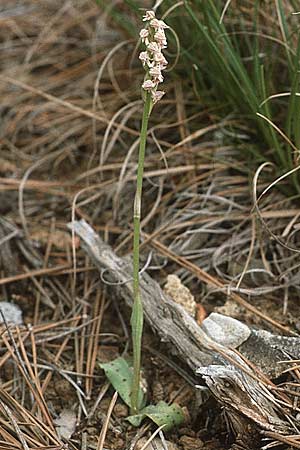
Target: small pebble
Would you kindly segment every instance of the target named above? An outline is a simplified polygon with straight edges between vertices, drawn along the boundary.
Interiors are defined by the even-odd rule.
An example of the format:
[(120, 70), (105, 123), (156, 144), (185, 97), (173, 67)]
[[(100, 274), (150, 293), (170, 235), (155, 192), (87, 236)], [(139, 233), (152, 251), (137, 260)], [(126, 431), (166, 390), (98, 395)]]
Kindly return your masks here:
[(129, 413), (128, 407), (125, 404), (117, 403), (114, 408), (114, 414), (119, 418), (128, 417)]
[(75, 430), (76, 426), (76, 420), (77, 420), (75, 412), (70, 409), (63, 409), (58, 417), (54, 420), (54, 424), (56, 425), (56, 430), (59, 436), (64, 439), (69, 440), (73, 434)]
[(21, 325), (23, 324), (22, 313), (21, 309), (15, 304), (5, 301), (1, 301), (0, 304), (0, 310), (3, 312), (0, 315), (0, 324), (4, 322), (2, 315), (3, 314), (4, 317), (7, 323), (9, 323), (17, 325)]
[(196, 450), (200, 449), (204, 447), (204, 443), (203, 442), (200, 438), (188, 436), (185, 435), (180, 438), (179, 441), (182, 446), (184, 450)]
[(184, 286), (180, 279), (177, 275), (172, 274), (167, 276), (167, 282), (164, 288), (164, 292), (168, 295), (177, 303), (183, 306), (188, 313), (193, 317), (195, 317), (196, 309), (196, 303), (193, 296), (188, 288)]

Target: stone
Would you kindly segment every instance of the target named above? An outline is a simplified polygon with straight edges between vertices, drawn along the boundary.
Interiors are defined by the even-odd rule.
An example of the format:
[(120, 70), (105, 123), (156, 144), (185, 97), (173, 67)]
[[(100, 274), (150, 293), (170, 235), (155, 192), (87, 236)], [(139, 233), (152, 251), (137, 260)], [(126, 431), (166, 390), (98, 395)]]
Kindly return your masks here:
[(184, 286), (180, 279), (177, 275), (172, 274), (167, 276), (167, 282), (164, 288), (164, 292), (168, 295), (177, 303), (183, 306), (188, 313), (193, 317), (195, 317), (196, 309), (196, 303), (193, 296), (188, 288)]
[(2, 312), (0, 315), (0, 324), (5, 322), (4, 321), (2, 315), (3, 314), (4, 317), (7, 323), (17, 325), (21, 325), (23, 324), (22, 313), (21, 309), (16, 304), (5, 301), (1, 301), (0, 304), (0, 309)]
[(248, 339), (251, 334), (250, 328), (245, 324), (233, 318), (216, 313), (212, 313), (202, 322), (202, 328), (211, 339), (220, 344), (226, 347), (236, 348)]

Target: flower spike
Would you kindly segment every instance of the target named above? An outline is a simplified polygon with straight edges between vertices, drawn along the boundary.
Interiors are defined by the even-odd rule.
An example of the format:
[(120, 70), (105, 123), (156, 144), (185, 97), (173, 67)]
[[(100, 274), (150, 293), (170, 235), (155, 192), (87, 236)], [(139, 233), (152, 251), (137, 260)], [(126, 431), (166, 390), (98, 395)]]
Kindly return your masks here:
[(157, 90), (159, 83), (162, 83), (164, 78), (161, 72), (166, 69), (168, 63), (162, 52), (163, 49), (167, 48), (167, 40), (165, 34), (165, 29), (169, 28), (164, 21), (156, 19), (154, 11), (148, 10), (143, 17), (143, 21), (146, 22), (145, 26), (140, 32), (140, 37), (142, 41), (146, 46), (146, 50), (141, 52), (139, 55), (139, 59), (140, 59), (146, 72), (145, 79), (141, 87), (146, 91), (151, 93), (152, 102), (155, 104), (161, 99), (165, 92)]

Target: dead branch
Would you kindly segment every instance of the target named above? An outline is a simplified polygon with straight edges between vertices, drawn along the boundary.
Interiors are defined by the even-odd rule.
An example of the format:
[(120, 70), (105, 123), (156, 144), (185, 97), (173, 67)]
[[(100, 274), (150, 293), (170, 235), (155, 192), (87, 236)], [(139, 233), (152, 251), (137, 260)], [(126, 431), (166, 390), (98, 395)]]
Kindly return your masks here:
[[(206, 334), (191, 316), (181, 307), (164, 294), (157, 282), (152, 279), (147, 273), (142, 273), (141, 278), (141, 290), (146, 320), (154, 331), (158, 334), (163, 342), (169, 343), (174, 353), (195, 372), (198, 368), (198, 372), (203, 377), (212, 393), (227, 411), (237, 435), (241, 434), (248, 437), (258, 430), (274, 433), (279, 436), (291, 434), (291, 423), (297, 423), (292, 414), (292, 402), (286, 396), (270, 391), (275, 386), (267, 382), (267, 378), (254, 372), (251, 366), (238, 353), (216, 342)], [(105, 279), (117, 290), (119, 296), (130, 306), (132, 305), (132, 285), (131, 278), (132, 266), (130, 257), (120, 258), (113, 251), (93, 230), (85, 221), (81, 220), (69, 224), (68, 227), (82, 239), (81, 243), (83, 248), (93, 261)], [(255, 427), (245, 426), (245, 422), (250, 423)]]

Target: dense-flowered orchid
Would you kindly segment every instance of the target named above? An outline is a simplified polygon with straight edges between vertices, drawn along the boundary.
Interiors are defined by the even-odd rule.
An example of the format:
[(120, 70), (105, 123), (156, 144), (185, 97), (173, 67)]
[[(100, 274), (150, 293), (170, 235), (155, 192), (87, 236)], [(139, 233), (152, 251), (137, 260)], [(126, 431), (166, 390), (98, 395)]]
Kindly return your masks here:
[(142, 86), (144, 103), (143, 108), (143, 113), (139, 143), (138, 162), (136, 188), (133, 211), (133, 283), (132, 287), (133, 295), (133, 302), (131, 318), (133, 353), (133, 376), (131, 388), (131, 414), (135, 415), (139, 413), (141, 404), (140, 390), (141, 370), (141, 347), (143, 328), (143, 303), (140, 288), (139, 273), (140, 275), (140, 240), (142, 191), (145, 155), (147, 139), (148, 123), (153, 104), (157, 103), (163, 96), (165, 92), (158, 90), (158, 86), (163, 80), (162, 71), (167, 67), (167, 61), (162, 53), (162, 49), (167, 47), (167, 43), (165, 33), (167, 26), (164, 22), (156, 19), (154, 11), (148, 10), (143, 17), (144, 26), (140, 32), (140, 37), (146, 48), (139, 54), (139, 58), (143, 65), (145, 72), (145, 77)]
[(167, 40), (165, 34), (165, 29), (169, 28), (164, 21), (156, 19), (154, 11), (148, 10), (143, 17), (143, 21), (146, 22), (145, 26), (140, 32), (140, 38), (145, 45), (147, 50), (140, 52), (139, 57), (146, 71), (146, 74), (142, 88), (146, 91), (151, 93), (153, 103), (155, 103), (161, 99), (164, 94), (163, 90), (158, 92), (157, 88), (159, 83), (163, 82), (163, 77), (161, 72), (165, 69), (168, 63), (162, 52), (167, 46)]

